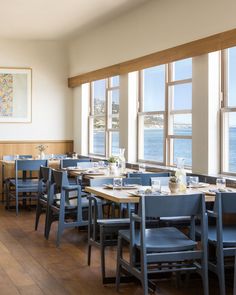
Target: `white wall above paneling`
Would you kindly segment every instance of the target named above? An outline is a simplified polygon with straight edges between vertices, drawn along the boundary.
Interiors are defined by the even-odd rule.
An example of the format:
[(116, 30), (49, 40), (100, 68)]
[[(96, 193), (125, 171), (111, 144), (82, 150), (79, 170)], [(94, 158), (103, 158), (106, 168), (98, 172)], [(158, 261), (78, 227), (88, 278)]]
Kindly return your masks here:
[(70, 77), (108, 66), (179, 45), (208, 36), (221, 32), (236, 28), (236, 17), (235, 19), (236, 4), (236, 0), (201, 0), (197, 1), (193, 0), (181, 0), (177, 1), (169, 0), (152, 0), (128, 13), (121, 16), (105, 24), (87, 32), (69, 43), (70, 68)]
[(65, 139), (73, 139), (73, 120), (71, 115), (72, 111), (72, 105), (71, 90), (67, 88), (68, 68), (68, 57), (66, 48), (62, 43), (46, 41), (22, 41), (0, 40), (0, 67), (19, 67), (32, 68), (32, 123), (0, 123), (0, 140), (35, 140), (46, 139), (50, 140)]

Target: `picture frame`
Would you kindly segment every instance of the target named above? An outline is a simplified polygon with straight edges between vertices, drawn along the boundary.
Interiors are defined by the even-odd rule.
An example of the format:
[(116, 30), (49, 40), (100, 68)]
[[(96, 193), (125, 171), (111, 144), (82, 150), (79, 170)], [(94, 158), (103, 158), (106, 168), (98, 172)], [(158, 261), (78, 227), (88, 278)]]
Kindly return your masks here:
[(0, 68), (0, 123), (27, 123), (31, 122), (32, 116), (32, 68)]

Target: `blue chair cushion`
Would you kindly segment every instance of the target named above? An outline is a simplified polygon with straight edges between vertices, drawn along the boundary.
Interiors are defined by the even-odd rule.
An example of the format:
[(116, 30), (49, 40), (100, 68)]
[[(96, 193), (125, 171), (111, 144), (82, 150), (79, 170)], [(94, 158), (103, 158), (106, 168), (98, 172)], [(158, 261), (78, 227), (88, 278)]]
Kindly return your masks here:
[(98, 219), (97, 222), (99, 225), (110, 226), (127, 226), (125, 225), (129, 226), (130, 224), (130, 219), (128, 218), (119, 218), (115, 219), (113, 218), (111, 219)]
[[(37, 188), (38, 186), (38, 179), (28, 179), (22, 180), (24, 179), (18, 179), (18, 187), (20, 188), (35, 187)], [(12, 185), (16, 185), (16, 180), (14, 179), (10, 179), (10, 184)]]
[[(230, 225), (223, 227), (223, 247), (236, 247), (236, 226)], [(214, 226), (209, 226), (208, 229), (208, 242), (216, 245), (217, 240), (216, 233), (216, 227)], [(199, 234), (200, 234), (200, 230), (197, 226), (196, 232)]]
[[(148, 252), (165, 252), (169, 251), (171, 252), (178, 251), (182, 251), (194, 249), (197, 244), (197, 242), (189, 239), (189, 238), (176, 228), (170, 227), (166, 227), (164, 228), (156, 228), (146, 229), (145, 233), (146, 241), (146, 248)], [(122, 230), (118, 232), (122, 237), (128, 241), (130, 241), (130, 230)], [(138, 248), (140, 248), (140, 231), (136, 229), (135, 243)]]

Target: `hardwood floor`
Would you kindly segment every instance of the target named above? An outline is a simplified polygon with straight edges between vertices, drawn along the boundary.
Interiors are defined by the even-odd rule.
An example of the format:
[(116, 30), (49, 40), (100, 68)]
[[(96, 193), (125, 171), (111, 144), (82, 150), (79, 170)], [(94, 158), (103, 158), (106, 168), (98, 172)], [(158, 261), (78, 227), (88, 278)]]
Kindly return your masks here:
[[(94, 248), (92, 252), (92, 265), (89, 267), (86, 260), (87, 255), (87, 233), (74, 229), (65, 231), (60, 248), (56, 248), (55, 244), (56, 222), (53, 226), (51, 235), (49, 241), (46, 241), (43, 236), (43, 232), (44, 216), (40, 221), (38, 232), (34, 231), (34, 222), (35, 214), (34, 210), (30, 211), (21, 210), (19, 216), (16, 216), (14, 211), (6, 211), (2, 204), (0, 207), (0, 295), (7, 295), (15, 294), (34, 295), (44, 294), (53, 295), (63, 295), (70, 294), (83, 295), (118, 294), (115, 290), (114, 285), (103, 286), (101, 282), (100, 271), (100, 254), (98, 250)], [(164, 295), (198, 295), (202, 294), (201, 279), (193, 277), (190, 281), (188, 287), (184, 287), (176, 288), (175, 279), (159, 281), (157, 294)], [(140, 286), (133, 283), (121, 284), (120, 294), (127, 295), (141, 295), (142, 291)], [(107, 268), (109, 274), (114, 274), (116, 255), (115, 247), (107, 251)], [(216, 281), (211, 279), (210, 294), (218, 294), (218, 285)]]

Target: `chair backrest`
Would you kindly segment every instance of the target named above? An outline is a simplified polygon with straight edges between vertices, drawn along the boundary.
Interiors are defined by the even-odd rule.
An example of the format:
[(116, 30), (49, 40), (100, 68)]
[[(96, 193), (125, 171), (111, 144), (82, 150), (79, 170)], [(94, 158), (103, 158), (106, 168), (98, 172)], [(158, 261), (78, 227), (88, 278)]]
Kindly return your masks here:
[(214, 204), (214, 209), (213, 207), (214, 212), (218, 213), (219, 214), (231, 214), (236, 213), (236, 193), (234, 192), (229, 192), (227, 193), (216, 193), (216, 196)]
[(52, 170), (52, 181), (57, 187), (58, 188), (62, 188), (64, 186), (69, 186), (69, 183), (67, 171), (64, 171)]
[(142, 181), (140, 177), (132, 177), (128, 178), (123, 178), (123, 183), (124, 187), (126, 185), (134, 184), (132, 185), (142, 185)]
[(145, 186), (150, 186), (151, 184), (151, 178), (154, 177), (168, 177), (170, 176), (170, 172), (162, 172), (158, 173), (130, 173), (129, 172), (128, 177), (137, 177), (141, 178), (142, 181), (142, 185)]
[(159, 180), (162, 187), (163, 186), (168, 186), (170, 177), (151, 177), (151, 181), (154, 180)]
[(63, 168), (72, 167), (76, 167), (77, 165), (77, 163), (88, 162), (90, 162), (90, 160), (86, 159), (62, 159), (60, 162), (60, 166), (61, 170)]
[(40, 166), (40, 180), (41, 178), (44, 182), (51, 181), (52, 171), (53, 170), (49, 167), (45, 166)]
[(50, 167), (42, 166), (40, 167), (39, 178), (39, 193), (43, 194), (48, 193), (51, 182), (52, 173), (52, 169)]
[(40, 166), (48, 166), (48, 161), (46, 160), (16, 160), (15, 162), (15, 166), (16, 172), (19, 171), (38, 171), (40, 170)]
[(111, 178), (99, 178), (95, 179), (90, 179), (90, 186), (92, 187), (96, 187), (103, 186), (109, 184), (113, 184), (113, 179)]
[(191, 194), (193, 195), (158, 196), (145, 196), (140, 198), (140, 203), (141, 209), (139, 212), (146, 218), (172, 217), (181, 216), (194, 216), (203, 215), (205, 212), (205, 198), (203, 194)]

